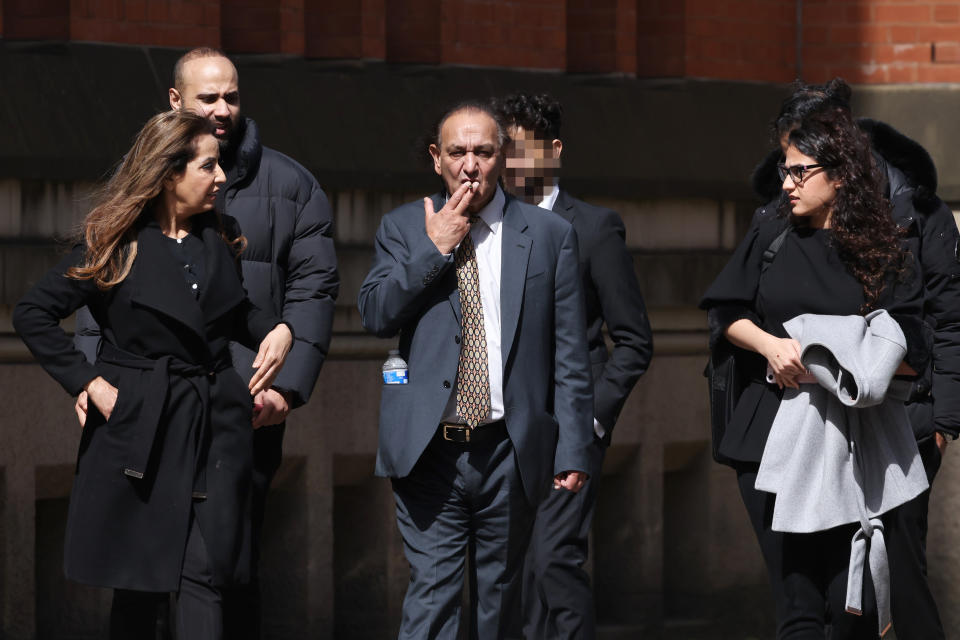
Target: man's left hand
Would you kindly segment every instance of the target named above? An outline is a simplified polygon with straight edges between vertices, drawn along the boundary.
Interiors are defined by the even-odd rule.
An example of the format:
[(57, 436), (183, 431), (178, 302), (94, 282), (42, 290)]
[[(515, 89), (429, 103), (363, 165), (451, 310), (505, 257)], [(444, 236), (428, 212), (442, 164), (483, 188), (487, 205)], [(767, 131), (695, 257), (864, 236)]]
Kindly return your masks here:
[(935, 433), (935, 441), (941, 455), (941, 459), (943, 457), (946, 451), (949, 440), (939, 431)]
[(267, 426), (279, 424), (285, 421), (290, 410), (289, 403), (283, 394), (272, 388), (269, 388), (256, 395), (254, 399), (255, 407), (259, 406), (260, 408), (254, 412), (253, 423), (253, 428), (256, 429), (263, 426)]
[(563, 488), (576, 494), (585, 484), (589, 477), (587, 473), (579, 471), (564, 471), (554, 477), (553, 488), (558, 489)]

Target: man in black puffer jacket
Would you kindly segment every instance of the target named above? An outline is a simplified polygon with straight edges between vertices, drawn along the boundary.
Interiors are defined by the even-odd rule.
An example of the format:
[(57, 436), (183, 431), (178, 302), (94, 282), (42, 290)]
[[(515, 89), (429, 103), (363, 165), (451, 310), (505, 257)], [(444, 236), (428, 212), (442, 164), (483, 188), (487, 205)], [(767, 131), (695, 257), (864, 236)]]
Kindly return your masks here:
[[(875, 160), (887, 179), (887, 195), (893, 207), (893, 214), (904, 233), (910, 248), (918, 257), (923, 272), (925, 317), (934, 334), (934, 352), (931, 366), (918, 376), (907, 408), (931, 486), (949, 441), (960, 435), (960, 257), (958, 251), (960, 236), (952, 211), (936, 196), (937, 176), (933, 161), (923, 147), (883, 122), (860, 118), (858, 124), (871, 140)], [(899, 640), (935, 640), (945, 635), (926, 577), (926, 540), (929, 491), (883, 516), (890, 563), (893, 624)], [(774, 125), (774, 134), (779, 141), (807, 115), (822, 109), (849, 109), (850, 88), (843, 82), (835, 80), (824, 86), (801, 86), (786, 100)], [(753, 178), (754, 189), (768, 204), (758, 209), (754, 217), (776, 215), (782, 193), (776, 166), (782, 159), (782, 149), (774, 149), (756, 169)]]
[[(272, 388), (255, 397), (252, 546), (255, 576), (266, 496), (272, 478), (281, 463), (283, 433), (288, 412), (308, 401), (328, 351), (339, 281), (332, 235), (332, 213), (326, 196), (310, 172), (286, 155), (262, 145), (255, 121), (240, 116), (237, 68), (219, 49), (197, 48), (182, 56), (174, 67), (174, 86), (168, 90), (171, 108), (186, 108), (204, 115), (213, 123), (220, 146), (220, 164), (228, 178), (218, 194), (218, 208), (237, 220), (248, 243), (241, 254), (244, 285), (252, 302), (269, 310), (294, 327), (295, 343)], [(224, 593), (224, 638), (258, 638), (260, 625), (259, 586), (255, 578), (253, 584)], [(100, 336), (88, 314), (78, 317), (77, 345), (93, 360)], [(235, 368), (248, 380), (255, 354), (238, 343), (231, 346)]]

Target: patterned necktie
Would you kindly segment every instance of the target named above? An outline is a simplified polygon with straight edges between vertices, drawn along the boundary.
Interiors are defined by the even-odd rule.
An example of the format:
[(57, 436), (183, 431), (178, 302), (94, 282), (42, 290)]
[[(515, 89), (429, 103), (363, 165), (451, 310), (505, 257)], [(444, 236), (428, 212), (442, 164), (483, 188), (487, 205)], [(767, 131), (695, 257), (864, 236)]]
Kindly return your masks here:
[(471, 235), (468, 231), (456, 252), (455, 262), (462, 314), (461, 347), (457, 376), (456, 412), (471, 427), (475, 427), (488, 417), (491, 407), (487, 348), (481, 299), (476, 254)]

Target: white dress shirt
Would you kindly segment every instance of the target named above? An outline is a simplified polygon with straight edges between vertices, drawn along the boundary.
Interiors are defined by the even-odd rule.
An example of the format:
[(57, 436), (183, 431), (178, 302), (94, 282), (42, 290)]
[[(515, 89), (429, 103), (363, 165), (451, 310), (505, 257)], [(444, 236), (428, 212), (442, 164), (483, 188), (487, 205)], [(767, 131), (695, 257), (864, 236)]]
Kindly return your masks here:
[[(545, 192), (544, 197), (537, 206), (552, 211), (558, 197), (559, 191), (558, 181), (555, 181), (549, 191)], [(594, 422), (594, 431), (599, 438), (603, 438), (607, 432), (595, 417)]]
[[(488, 376), (490, 389), (491, 411), (485, 423), (497, 421), (504, 417), (503, 391), (503, 372), (501, 346), (501, 307), (500, 303), (502, 224), (505, 196), (498, 185), (493, 199), (477, 214), (479, 220), (473, 224), (470, 232), (475, 248), (478, 268), (479, 284), (488, 357)], [(456, 414), (457, 385), (455, 384), (444, 414), (443, 422), (458, 423), (465, 421)]]
[(558, 197), (559, 191), (558, 181), (556, 179), (548, 192), (546, 190), (543, 198), (538, 205), (539, 207), (552, 211)]

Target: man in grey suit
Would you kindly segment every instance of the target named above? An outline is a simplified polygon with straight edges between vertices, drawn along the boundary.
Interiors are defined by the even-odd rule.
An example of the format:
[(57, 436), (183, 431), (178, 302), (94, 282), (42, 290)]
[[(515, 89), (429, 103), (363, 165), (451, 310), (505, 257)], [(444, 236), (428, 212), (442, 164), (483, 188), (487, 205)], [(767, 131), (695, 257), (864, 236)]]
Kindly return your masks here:
[(412, 574), (404, 603), (400, 638), (456, 638), (466, 555), (470, 554), (473, 638), (522, 638), (522, 618), (519, 606), (521, 569), (537, 503), (551, 491), (579, 491), (591, 473), (592, 394), (575, 231), (562, 217), (541, 215), (536, 209), (504, 194), (498, 185), (506, 136), (488, 103), (469, 102), (450, 109), (439, 121), (436, 140), (429, 149), (445, 191), (387, 213), (377, 233), (375, 261), (358, 294), (363, 326), (380, 337), (399, 337), (400, 354), (408, 364), (408, 383), (383, 386), (376, 474), (392, 478), (398, 522)]

